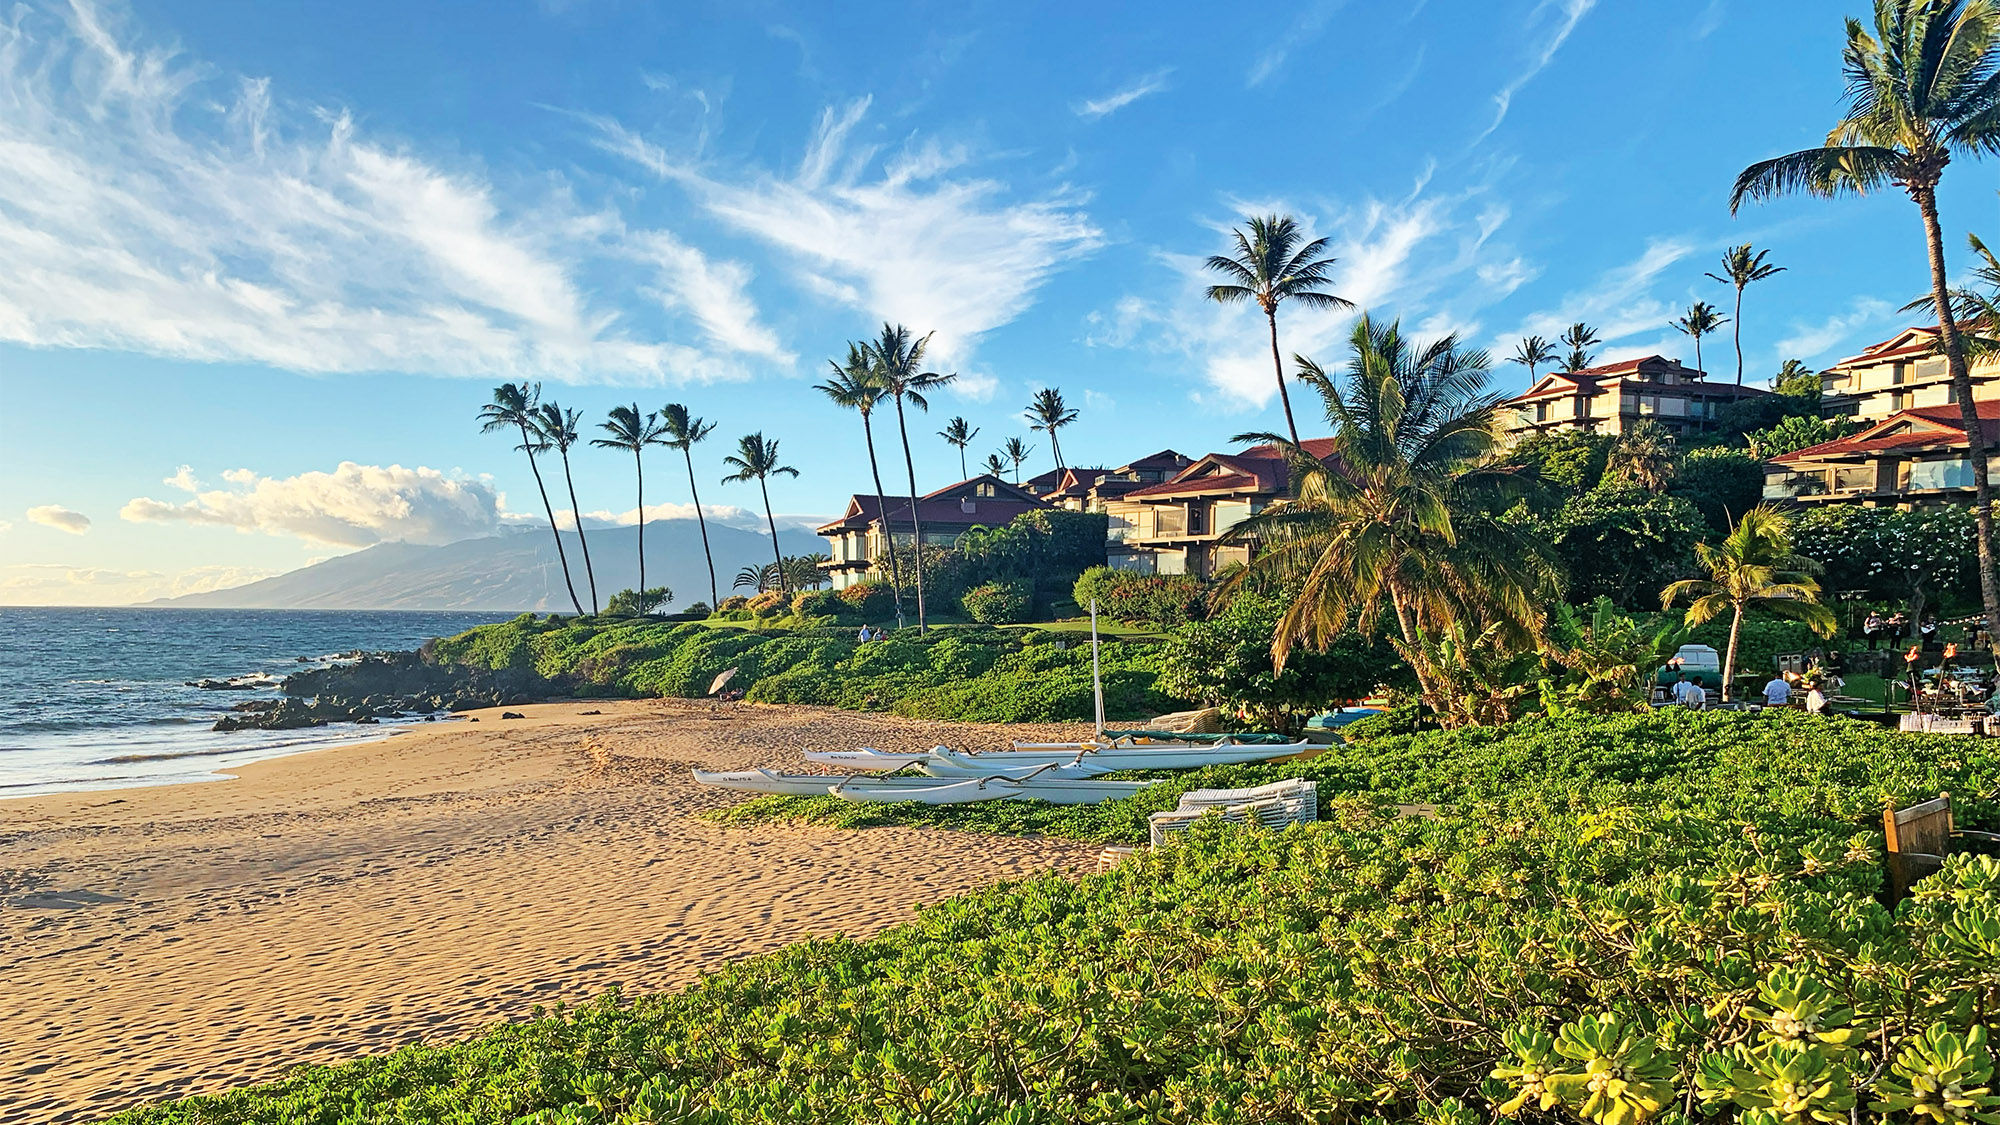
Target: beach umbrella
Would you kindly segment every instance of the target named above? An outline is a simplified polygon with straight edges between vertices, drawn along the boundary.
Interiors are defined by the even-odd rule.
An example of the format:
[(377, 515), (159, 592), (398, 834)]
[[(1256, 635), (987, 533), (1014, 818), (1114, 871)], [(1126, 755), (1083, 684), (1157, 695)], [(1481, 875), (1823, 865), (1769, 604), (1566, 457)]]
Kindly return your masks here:
[(720, 692), (732, 679), (738, 672), (739, 668), (733, 667), (718, 674), (712, 683), (707, 694), (714, 695)]

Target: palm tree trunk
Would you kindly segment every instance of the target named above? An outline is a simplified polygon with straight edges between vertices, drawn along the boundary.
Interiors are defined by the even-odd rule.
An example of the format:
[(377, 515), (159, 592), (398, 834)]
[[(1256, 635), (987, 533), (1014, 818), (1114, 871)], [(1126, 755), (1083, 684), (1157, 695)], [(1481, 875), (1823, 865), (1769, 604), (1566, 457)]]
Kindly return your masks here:
[(1738, 650), (1738, 642), (1744, 611), (1743, 605), (1739, 604), (1735, 606), (1723, 669), (1721, 689), (1720, 693), (1722, 702), (1730, 702), (1733, 695), (1733, 679)]
[(1056, 427), (1052, 424), (1049, 429), (1056, 470), (1060, 473), (1064, 467)]
[(1738, 284), (1736, 288), (1735, 315), (1733, 326), (1737, 367), (1736, 384), (1740, 387), (1743, 381), (1744, 367), (1743, 356), (1741, 344), (1741, 304), (1744, 285)]
[(864, 425), (864, 435), (878, 502), (878, 512), (886, 535), (892, 583), (892, 592), (899, 629), (902, 625), (903, 617), (900, 583), (900, 565), (894, 553), (893, 528), (889, 518), (885, 495), (879, 472), (879, 465), (872, 439), (872, 423), (869, 412), (861, 414)]
[[(528, 460), (550, 523), (567, 589), (578, 616), (583, 616), (584, 612), (573, 586), (559, 530), (554, 519), (553, 510), (546, 493), (546, 489), (533, 453), (527, 451)], [(520, 424), (524, 447), (533, 444), (524, 420)]]
[(1991, 489), (1988, 478), (1989, 459), (1961, 339), (1951, 313), (1942, 238), (1933, 188), (1914, 193), (1924, 221), (1934, 300), (1953, 390), (1958, 401), (1962, 423), (1966, 430), (1974, 482), (1978, 564), (1982, 601), (1989, 637), (2000, 638), (2000, 580), (1996, 580)]
[(772, 538), (778, 588), (781, 595), (788, 593), (787, 579), (771, 506), (768, 496), (767, 479), (764, 474), (759, 474), (758, 478), (767, 516), (767, 524)]
[(691, 445), (683, 447), (690, 483), (690, 488), (697, 515), (711, 587), (711, 611), (719, 602), (719, 592), (702, 507), (699, 500), (698, 490), (692, 466)]
[(959, 446), (961, 457), (961, 480), (969, 479), (969, 472), (966, 459), (966, 446), (962, 444)]
[[(919, 636), (926, 635), (927, 627), (922, 552), (922, 531), (918, 505), (918, 495), (913, 461), (907, 435), (906, 420), (902, 395), (895, 395), (899, 429), (904, 450), (910, 490), (911, 518), (914, 532), (913, 555), (914, 561), (919, 632)], [(891, 533), (890, 547), (893, 554), (893, 533)]]
[(573, 479), (565, 448), (561, 452), (567, 487), (572, 504), (572, 513), (584, 559), (589, 590), (592, 595), (591, 615), (596, 616), (600, 611), (599, 599), (594, 584), (594, 568), (590, 559), (585, 533), (581, 523), (580, 510), (574, 490)]
[(1299, 438), (1286, 385), (1275, 322), (1275, 309), (1267, 311), (1270, 339), (1278, 387), (1290, 437), (1293, 444), (1298, 446)]
[(646, 587), (645, 574), (644, 529), (646, 523), (643, 496), (643, 457), (635, 448), (635, 465), (637, 476), (638, 521), (637, 528), (638, 556), (638, 587), (639, 601), (643, 604)]

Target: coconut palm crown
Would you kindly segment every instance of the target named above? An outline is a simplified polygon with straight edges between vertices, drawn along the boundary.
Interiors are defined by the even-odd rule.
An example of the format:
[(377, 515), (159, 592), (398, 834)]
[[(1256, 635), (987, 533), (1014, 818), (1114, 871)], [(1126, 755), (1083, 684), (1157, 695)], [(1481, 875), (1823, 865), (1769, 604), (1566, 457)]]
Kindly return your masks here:
[(1729, 248), (1722, 257), (1722, 274), (1710, 272), (1705, 275), (1713, 280), (1733, 285), (1735, 291), (1734, 340), (1736, 356), (1736, 382), (1739, 387), (1743, 383), (1744, 365), (1741, 340), (1741, 314), (1743, 291), (1749, 284), (1767, 279), (1786, 268), (1765, 263), (1769, 250), (1755, 251), (1752, 244), (1747, 243)]
[(573, 521), (583, 556), (593, 615), (599, 613), (599, 601), (585, 532), (581, 520), (568, 453), (580, 438), (579, 427), (582, 412), (562, 408), (556, 401), (541, 402), (534, 416), (534, 428), (548, 446), (559, 452), (571, 505)]
[(516, 448), (526, 454), (549, 520), (568, 592), (579, 617), (584, 613), (571, 578), (562, 541), (535, 457), (548, 448), (548, 442), (535, 431), (540, 385), (505, 383), (493, 388), (491, 400), (479, 412), (478, 419), (482, 424), (482, 432), (515, 431), (521, 440)]
[(1534, 382), (1537, 366), (1558, 360), (1560, 354), (1555, 347), (1544, 338), (1538, 335), (1531, 335), (1521, 339), (1517, 345), (1514, 354), (1509, 358), (1509, 362), (1524, 366), (1528, 369), (1530, 382)]
[(956, 379), (956, 375), (923, 370), (931, 333), (915, 339), (906, 327), (884, 323), (878, 340), (864, 346), (871, 365), (871, 380), (894, 400), (908, 476), (919, 633), (926, 632), (927, 624), (924, 585), (921, 518), (918, 508), (918, 491), (907, 427), (905, 401), (919, 410), (928, 410), (927, 392), (946, 386)]
[(1803, 622), (1824, 637), (1832, 637), (1837, 623), (1833, 613), (1818, 602), (1820, 587), (1812, 575), (1820, 569), (1818, 562), (1793, 553), (1788, 519), (1771, 505), (1760, 505), (1746, 513), (1719, 544), (1697, 543), (1697, 561), (1710, 577), (1673, 582), (1661, 592), (1663, 609), (1686, 597), (1691, 600), (1684, 621), (1691, 628), (1728, 612), (1733, 614), (1723, 671), (1723, 699), (1730, 699), (1741, 625), (1746, 612), (1757, 610)]
[(1025, 415), (1032, 427), (1048, 434), (1051, 439), (1055, 468), (1059, 471), (1065, 468), (1060, 448), (1058, 430), (1076, 421), (1078, 417), (1078, 411), (1067, 407), (1059, 388), (1045, 388), (1038, 391), (1026, 409)]
[(782, 593), (787, 587), (783, 562), (768, 492), (768, 478), (773, 475), (799, 476), (798, 469), (781, 463), (777, 439), (766, 439), (761, 431), (740, 437), (736, 452), (724, 458), (724, 464), (737, 470), (722, 479), (723, 483), (755, 481), (759, 484), (767, 516), (767, 524), (773, 541), (774, 561), (778, 568), (779, 587)]
[(866, 344), (849, 342), (845, 364), (829, 359), (833, 377), (815, 387), (838, 407), (857, 411), (863, 424), (865, 445), (886, 542), (895, 610), (899, 626), (903, 618), (900, 565), (893, 547), (894, 537), (872, 435), (872, 411), (888, 392), (875, 380), (872, 362)]
[(1292, 216), (1248, 217), (1244, 230), (1232, 230), (1235, 253), (1208, 257), (1206, 266), (1229, 280), (1206, 288), (1207, 298), (1227, 305), (1254, 300), (1267, 317), (1274, 368), (1291, 442), (1299, 442), (1278, 341), (1276, 316), (1279, 305), (1290, 300), (1307, 308), (1350, 309), (1353, 303), (1328, 291), (1335, 259), (1324, 254), (1329, 240), (1321, 238), (1308, 241)]
[(1688, 309), (1687, 313), (1671, 322), (1676, 330), (1692, 338), (1696, 349), (1696, 369), (1705, 373), (1702, 356), (1702, 338), (1713, 333), (1730, 322), (1728, 318), (1721, 318), (1714, 306), (1706, 302), (1697, 301)]
[(646, 590), (644, 536), (646, 522), (643, 481), (643, 451), (646, 446), (658, 443), (665, 432), (654, 413), (641, 413), (638, 404), (611, 408), (607, 421), (599, 425), (609, 436), (592, 440), (591, 444), (596, 447), (628, 451), (634, 455), (637, 486), (637, 516), (638, 590), (642, 595)]
[(978, 427), (973, 427), (963, 416), (953, 416), (937, 434), (949, 444), (958, 449), (961, 460), (961, 479), (970, 477), (966, 461), (966, 449), (980, 431)]
[(705, 516), (698, 492), (691, 451), (694, 445), (706, 439), (715, 430), (716, 424), (692, 415), (690, 410), (685, 404), (667, 403), (660, 413), (661, 436), (660, 444), (683, 453), (711, 585), (711, 609), (719, 599), (712, 552), (706, 531)]

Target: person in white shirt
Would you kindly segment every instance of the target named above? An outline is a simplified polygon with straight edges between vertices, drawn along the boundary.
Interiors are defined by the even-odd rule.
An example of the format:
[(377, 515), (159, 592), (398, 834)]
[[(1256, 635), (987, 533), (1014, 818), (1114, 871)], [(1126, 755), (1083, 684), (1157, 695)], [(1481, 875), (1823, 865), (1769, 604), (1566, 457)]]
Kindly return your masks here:
[(1683, 677), (1675, 683), (1671, 690), (1672, 702), (1681, 707), (1698, 710), (1705, 708), (1707, 701), (1706, 691), (1697, 683)]
[(1783, 707), (1789, 704), (1792, 691), (1790, 683), (1781, 675), (1775, 675), (1764, 687), (1765, 705), (1770, 708)]
[(1808, 713), (1818, 715), (1826, 714), (1828, 703), (1827, 697), (1819, 683), (1815, 681), (1809, 685), (1805, 701), (1805, 708)]

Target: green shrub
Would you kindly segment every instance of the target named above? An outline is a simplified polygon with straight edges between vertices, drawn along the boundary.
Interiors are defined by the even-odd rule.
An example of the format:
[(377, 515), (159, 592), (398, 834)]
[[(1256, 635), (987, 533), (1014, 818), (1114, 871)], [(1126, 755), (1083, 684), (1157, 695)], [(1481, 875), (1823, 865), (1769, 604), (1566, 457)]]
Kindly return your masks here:
[(1026, 620), (1032, 604), (1032, 586), (1025, 582), (992, 582), (974, 588), (966, 593), (962, 600), (963, 609), (973, 621), (988, 624), (1009, 624)]
[(1077, 605), (1086, 611), (1094, 598), (1101, 615), (1130, 623), (1150, 623), (1164, 627), (1172, 627), (1205, 617), (1208, 588), (1200, 579), (1186, 575), (1143, 575), (1100, 566), (1084, 572), (1075, 583), (1072, 594)]
[(717, 607), (717, 612), (725, 612), (747, 608), (750, 600), (747, 596), (739, 595), (732, 595), (721, 600)]
[(801, 591), (794, 595), (791, 604), (792, 613), (801, 617), (837, 617), (846, 614), (848, 607), (836, 592), (828, 590)]
[(848, 608), (850, 617), (869, 623), (881, 623), (893, 620), (895, 609), (895, 593), (887, 582), (870, 581), (852, 585), (838, 591), (838, 596)]

